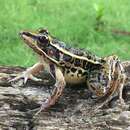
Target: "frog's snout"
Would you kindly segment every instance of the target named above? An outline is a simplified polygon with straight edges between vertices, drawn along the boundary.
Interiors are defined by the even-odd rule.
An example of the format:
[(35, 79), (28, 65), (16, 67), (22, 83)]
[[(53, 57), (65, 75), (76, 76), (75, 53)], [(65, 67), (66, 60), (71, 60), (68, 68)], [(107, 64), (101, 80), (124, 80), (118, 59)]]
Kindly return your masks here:
[(27, 32), (24, 31), (20, 31), (19, 34), (20, 36), (24, 35), (28, 35)]
[(20, 37), (21, 36), (25, 35), (26, 36), (32, 36), (31, 33), (24, 31), (20, 31), (22, 32), (19, 32)]
[(19, 33), (20, 37), (23, 33), (23, 31), (20, 31)]

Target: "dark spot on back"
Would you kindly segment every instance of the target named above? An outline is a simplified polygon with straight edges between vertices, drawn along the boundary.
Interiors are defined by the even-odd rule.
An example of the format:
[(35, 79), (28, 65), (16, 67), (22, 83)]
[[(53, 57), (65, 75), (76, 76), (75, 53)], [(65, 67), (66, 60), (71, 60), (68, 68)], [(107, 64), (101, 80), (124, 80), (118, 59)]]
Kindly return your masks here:
[(89, 70), (93, 67), (93, 64), (89, 63), (85, 65), (85, 67), (88, 71)]
[(82, 74), (82, 70), (78, 70), (78, 74)]
[(70, 69), (70, 66), (65, 66), (66, 69)]
[(85, 53), (80, 50), (77, 50), (77, 55), (79, 56), (83, 56), (84, 54)]
[(72, 59), (72, 57), (68, 55), (64, 54), (63, 56), (63, 60), (67, 62), (70, 62)]
[(103, 59), (102, 58), (100, 62), (102, 63), (106, 63), (107, 62)]
[(89, 72), (86, 72), (82, 73), (82, 76), (85, 76), (86, 75), (87, 77), (88, 73)]
[(60, 53), (57, 49), (56, 51), (56, 58), (59, 62), (60, 57)]
[(92, 59), (94, 60), (94, 62), (98, 61), (95, 59), (97, 58)]
[(78, 70), (77, 77), (83, 76), (82, 75), (82, 70)]
[(83, 68), (86, 69), (87, 69), (87, 66), (85, 66), (89, 63), (88, 62), (84, 60), (83, 63)]
[(80, 66), (81, 64), (81, 63), (80, 59), (75, 59), (74, 65), (76, 66)]
[(58, 63), (62, 66), (65, 66), (65, 63), (61, 61), (61, 62)]
[(89, 55), (86, 57), (89, 59), (91, 59), (91, 56)]
[(70, 73), (70, 70), (67, 70), (66, 73)]
[(71, 70), (74, 74), (75, 73), (77, 69), (73, 68), (71, 68)]

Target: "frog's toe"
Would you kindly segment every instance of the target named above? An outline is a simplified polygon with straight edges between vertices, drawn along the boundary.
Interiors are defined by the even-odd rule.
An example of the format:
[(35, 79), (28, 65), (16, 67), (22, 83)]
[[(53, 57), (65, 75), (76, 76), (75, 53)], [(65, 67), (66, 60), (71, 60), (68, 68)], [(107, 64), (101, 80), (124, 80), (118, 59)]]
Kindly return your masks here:
[(11, 82), (9, 83), (17, 81), (22, 78), (22, 75), (18, 75), (20, 76), (17, 76), (14, 78), (8, 81)]
[(24, 73), (10, 80), (9, 82), (13, 82), (17, 81), (21, 79), (23, 79), (23, 83), (26, 84), (28, 80), (29, 79), (35, 81), (42, 81), (42, 79), (34, 77), (32, 74), (28, 73)]
[(35, 116), (36, 116), (41, 113), (41, 112), (45, 110), (50, 106), (47, 102), (43, 102), (40, 108), (35, 114)]
[(35, 77), (32, 75), (30, 75), (29, 79), (33, 80), (34, 81), (42, 81), (42, 79)]

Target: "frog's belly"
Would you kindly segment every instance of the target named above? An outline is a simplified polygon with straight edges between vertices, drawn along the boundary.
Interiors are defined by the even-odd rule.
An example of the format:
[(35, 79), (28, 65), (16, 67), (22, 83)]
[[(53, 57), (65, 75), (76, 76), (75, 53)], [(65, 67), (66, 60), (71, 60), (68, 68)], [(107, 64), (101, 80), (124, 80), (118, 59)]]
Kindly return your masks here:
[(74, 84), (84, 83), (86, 78), (85, 77), (87, 76), (78, 76), (75, 74), (66, 74), (65, 75), (64, 74), (65, 80), (67, 83)]

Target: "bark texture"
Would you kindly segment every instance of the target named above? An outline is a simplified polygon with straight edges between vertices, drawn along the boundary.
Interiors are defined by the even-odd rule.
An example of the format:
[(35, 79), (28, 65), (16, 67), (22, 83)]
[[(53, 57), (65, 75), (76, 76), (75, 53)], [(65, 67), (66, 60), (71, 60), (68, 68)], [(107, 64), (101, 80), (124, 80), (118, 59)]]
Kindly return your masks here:
[[(25, 68), (17, 67), (1, 66), (0, 69), (0, 130), (78, 130), (76, 129), (85, 130), (130, 130), (130, 110), (129, 106), (130, 102), (130, 61), (123, 62), (123, 63), (127, 77), (126, 83), (123, 92), (123, 96), (125, 100), (126, 106), (127, 107), (123, 108), (119, 105), (118, 106), (118, 102), (115, 97), (109, 104), (102, 108), (98, 110), (92, 115), (90, 112), (93, 106), (92, 105), (95, 99), (92, 99), (92, 95), (90, 91), (85, 87), (81, 86), (77, 86), (73, 87), (69, 86), (66, 87), (63, 94), (57, 103), (52, 107), (46, 111), (43, 112), (36, 116), (35, 114), (43, 101), (48, 97), (51, 92), (53, 88), (54, 80), (50, 75), (45, 72), (39, 75), (44, 80), (41, 82), (28, 81), (26, 85), (19, 87), (18, 88), (17, 83), (12, 86), (8, 81), (12, 78), (17, 74), (25, 70)], [(20, 84), (23, 81), (21, 80), (17, 82)]]

